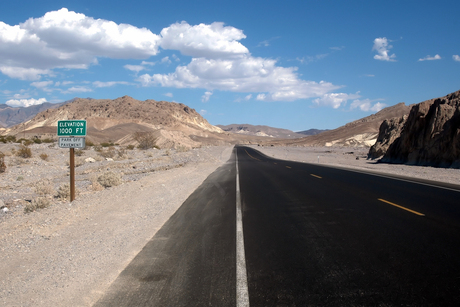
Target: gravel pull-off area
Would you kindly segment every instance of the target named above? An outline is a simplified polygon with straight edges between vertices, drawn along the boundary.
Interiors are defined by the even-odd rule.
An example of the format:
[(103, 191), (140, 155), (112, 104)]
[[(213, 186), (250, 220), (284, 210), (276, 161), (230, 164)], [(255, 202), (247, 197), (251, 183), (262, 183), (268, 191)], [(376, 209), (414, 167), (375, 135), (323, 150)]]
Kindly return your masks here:
[(367, 160), (367, 154), (370, 149), (363, 147), (286, 147), (250, 146), (260, 151), (268, 156), (280, 159), (311, 163), (320, 164), (326, 166), (334, 166), (356, 170), (376, 172), (382, 174), (388, 174), (416, 178), (460, 185), (460, 169), (439, 168), (398, 164), (394, 164), (378, 163), (374, 160)]
[[(1, 196), (7, 210), (0, 212), (0, 306), (90, 306), (97, 301), (117, 276), (195, 189), (218, 167), (229, 160), (233, 147), (211, 147), (180, 152), (169, 150), (130, 151), (127, 156), (117, 161), (100, 160), (92, 163), (88, 162), (76, 168), (78, 188), (81, 192), (73, 202), (52, 198), (50, 206), (25, 214), (26, 199), (34, 197), (34, 187), (38, 181), (49, 180), (57, 186), (68, 181), (68, 169), (65, 165), (69, 150), (37, 146), (31, 146), (33, 152), (45, 152), (49, 155), (48, 162), (33, 157), (28, 162), (16, 163), (14, 156), (7, 156), (6, 163), (10, 165), (5, 173), (0, 174)], [(96, 191), (92, 189), (90, 177), (108, 170), (121, 174), (124, 184)], [(96, 152), (90, 150), (84, 152), (85, 158), (95, 157)], [(4, 153), (9, 148), (2, 147)]]

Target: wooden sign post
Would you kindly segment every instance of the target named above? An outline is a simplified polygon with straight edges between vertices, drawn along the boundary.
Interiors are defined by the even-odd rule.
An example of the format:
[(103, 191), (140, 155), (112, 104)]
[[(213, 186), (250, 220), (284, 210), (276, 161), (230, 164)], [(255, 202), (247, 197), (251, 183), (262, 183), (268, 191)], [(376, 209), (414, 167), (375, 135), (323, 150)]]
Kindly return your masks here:
[(75, 159), (74, 148), (85, 148), (86, 124), (86, 120), (66, 120), (64, 121), (58, 121), (58, 129), (57, 134), (59, 137), (59, 148), (70, 148), (70, 161), (69, 165), (70, 169), (70, 201), (75, 200)]
[(70, 148), (70, 201), (72, 202), (75, 198), (75, 171), (74, 152), (74, 148)]

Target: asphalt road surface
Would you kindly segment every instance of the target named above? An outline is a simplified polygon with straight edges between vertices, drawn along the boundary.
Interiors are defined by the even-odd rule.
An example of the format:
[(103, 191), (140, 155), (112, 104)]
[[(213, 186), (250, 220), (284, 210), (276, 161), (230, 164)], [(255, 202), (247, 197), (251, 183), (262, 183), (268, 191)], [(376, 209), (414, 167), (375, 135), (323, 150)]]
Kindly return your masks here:
[(125, 269), (95, 306), (385, 306), (459, 306), (460, 299), (460, 189), (451, 185), (439, 186), (435, 183), (397, 179), (317, 165), (270, 159), (252, 148), (237, 146), (230, 160), (212, 174), (187, 200)]

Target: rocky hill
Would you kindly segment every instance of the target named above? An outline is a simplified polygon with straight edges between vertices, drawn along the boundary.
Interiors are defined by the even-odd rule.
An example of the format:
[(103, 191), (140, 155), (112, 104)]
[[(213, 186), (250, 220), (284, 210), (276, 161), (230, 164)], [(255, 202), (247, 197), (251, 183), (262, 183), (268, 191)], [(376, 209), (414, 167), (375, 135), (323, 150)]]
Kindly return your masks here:
[(110, 141), (121, 144), (127, 144), (134, 143), (133, 134), (138, 131), (145, 132), (153, 132), (158, 139), (157, 144), (162, 147), (175, 147), (179, 146), (196, 147), (202, 145), (194, 139), (194, 137), (211, 138), (217, 143), (224, 133), (220, 128), (211, 125), (198, 113), (184, 104), (153, 100), (139, 101), (128, 96), (124, 96), (113, 100), (105, 99), (78, 99), (54, 109), (48, 109), (38, 114), (34, 118), (19, 125), (7, 129), (1, 134), (22, 135), (32, 137), (38, 135), (56, 137), (57, 120), (87, 119), (87, 140), (97, 143)]
[(396, 117), (400, 117), (409, 113), (411, 106), (407, 106), (403, 103), (399, 103), (399, 104), (386, 108), (376, 113), (361, 119), (352, 122), (333, 130), (328, 130), (318, 134), (291, 140), (280, 140), (266, 143), (268, 144), (279, 145), (315, 146), (352, 146), (371, 147), (376, 141), (381, 123), (386, 119)]
[[(382, 124), (377, 143), (369, 152), (369, 158), (375, 158), (380, 154), (384, 154), (383, 158), (379, 161), (390, 163), (402, 163), (443, 167), (451, 167), (460, 168), (460, 90), (444, 97), (428, 100), (420, 103), (413, 106), (407, 118), (393, 119)], [(379, 145), (382, 149), (382, 152), (377, 152)], [(385, 144), (389, 144), (388, 148), (385, 152)]]
[(225, 131), (242, 135), (249, 135), (266, 137), (275, 138), (288, 138), (286, 139), (304, 137), (300, 134), (287, 129), (276, 128), (262, 125), (238, 124), (232, 124), (230, 125), (216, 125), (220, 128)]

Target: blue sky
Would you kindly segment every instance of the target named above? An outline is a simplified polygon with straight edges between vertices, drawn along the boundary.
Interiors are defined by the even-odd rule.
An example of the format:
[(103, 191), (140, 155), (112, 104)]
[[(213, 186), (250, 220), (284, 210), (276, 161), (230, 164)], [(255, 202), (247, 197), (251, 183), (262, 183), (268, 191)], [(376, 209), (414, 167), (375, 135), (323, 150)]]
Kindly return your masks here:
[(248, 123), (290, 129), (296, 131), (312, 128), (332, 129), (400, 102), (412, 104), (460, 90), (460, 1), (409, 1), (336, 0), (190, 1), (93, 1), (25, 1), (3, 2), (0, 12), (0, 102), (15, 106), (25, 106), (45, 102), (62, 102), (75, 97), (109, 99), (127, 95), (139, 100), (151, 99), (181, 102), (197, 110), (212, 124)]

